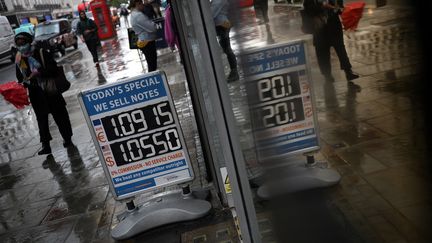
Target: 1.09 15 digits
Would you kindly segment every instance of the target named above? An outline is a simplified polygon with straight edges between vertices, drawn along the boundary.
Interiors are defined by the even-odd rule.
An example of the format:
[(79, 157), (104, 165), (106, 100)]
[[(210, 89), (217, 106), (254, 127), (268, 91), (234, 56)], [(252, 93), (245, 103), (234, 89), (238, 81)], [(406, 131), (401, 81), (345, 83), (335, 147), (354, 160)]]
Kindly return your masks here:
[(105, 117), (101, 119), (108, 141), (111, 141), (120, 138), (125, 137), (166, 126), (173, 124), (174, 122), (169, 103), (167, 101), (156, 104), (150, 105), (118, 114), (113, 115)]

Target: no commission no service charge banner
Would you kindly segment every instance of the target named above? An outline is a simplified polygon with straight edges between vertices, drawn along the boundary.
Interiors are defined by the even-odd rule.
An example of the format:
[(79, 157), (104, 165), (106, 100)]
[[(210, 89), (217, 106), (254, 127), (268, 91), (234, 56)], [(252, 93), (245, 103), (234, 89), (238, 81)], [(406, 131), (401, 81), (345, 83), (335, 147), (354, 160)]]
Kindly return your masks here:
[(81, 92), (78, 96), (83, 112), (85, 116), (112, 192), (116, 199), (123, 199), (145, 191), (193, 180), (193, 172), (183, 136), (164, 72), (157, 71), (91, 89)]

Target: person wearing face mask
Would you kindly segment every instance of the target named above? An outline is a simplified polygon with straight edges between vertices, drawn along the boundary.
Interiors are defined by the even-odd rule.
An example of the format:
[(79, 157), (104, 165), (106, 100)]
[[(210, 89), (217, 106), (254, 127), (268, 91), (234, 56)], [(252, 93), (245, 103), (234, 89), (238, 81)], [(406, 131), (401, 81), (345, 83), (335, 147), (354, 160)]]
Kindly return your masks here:
[(93, 20), (87, 18), (85, 11), (81, 11), (80, 10), (79, 15), (80, 20), (77, 25), (77, 33), (80, 37), (83, 43), (84, 42), (85, 42), (88, 49), (91, 53), (96, 67), (99, 67), (99, 60), (97, 50), (98, 42), (99, 44), (99, 39), (97, 31), (98, 30), (97, 26)]
[(72, 140), (72, 130), (68, 112), (66, 108), (66, 103), (61, 93), (47, 95), (43, 89), (45, 82), (48, 78), (55, 78), (58, 73), (57, 64), (53, 58), (51, 53), (39, 47), (32, 46), (33, 36), (26, 32), (22, 32), (15, 35), (15, 42), (18, 51), (15, 58), (16, 70), (16, 75), (18, 82), (24, 85), (28, 90), (30, 102), (35, 113), (39, 130), (40, 141), (42, 144), (42, 148), (38, 153), (39, 155), (51, 153), (50, 141), (52, 138), (49, 129), (49, 124), (48, 115), (51, 113), (59, 129), (61, 135), (64, 141), (64, 147), (68, 147), (73, 145)]
[(143, 53), (145, 57), (148, 67), (148, 72), (155, 71), (157, 68), (157, 54), (156, 45), (155, 41), (157, 37), (156, 34), (156, 27), (153, 21), (148, 18), (143, 12), (145, 10), (145, 6), (142, 0), (131, 0), (129, 7), (132, 10), (131, 15), (131, 25), (134, 31), (138, 38), (137, 46)]

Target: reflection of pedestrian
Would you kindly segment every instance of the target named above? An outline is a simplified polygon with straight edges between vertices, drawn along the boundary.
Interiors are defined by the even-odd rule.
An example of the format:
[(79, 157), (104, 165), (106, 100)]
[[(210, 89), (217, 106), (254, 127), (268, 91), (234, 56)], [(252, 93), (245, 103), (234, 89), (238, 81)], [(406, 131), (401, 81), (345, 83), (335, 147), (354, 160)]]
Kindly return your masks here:
[(322, 28), (313, 34), (313, 41), (321, 73), (324, 75), (327, 81), (333, 81), (334, 79), (331, 72), (330, 47), (334, 48), (339, 59), (341, 69), (345, 72), (346, 79), (350, 81), (359, 77), (357, 74), (353, 73), (351, 64), (348, 57), (344, 43), (342, 26), (339, 17), (341, 13), (341, 8), (343, 8), (343, 0), (330, 0), (326, 1), (320, 0), (304, 0), (304, 8), (307, 15), (312, 16), (327, 16), (327, 22)]
[(235, 81), (239, 79), (239, 76), (237, 68), (237, 62), (236, 57), (231, 47), (229, 33), (231, 28), (231, 24), (228, 18), (228, 4), (227, 0), (213, 0), (211, 3), (211, 7), (212, 13), (216, 28), (216, 33), (219, 39), (219, 43), (227, 57), (231, 71), (226, 81), (230, 82)]
[(76, 191), (79, 185), (87, 185), (89, 182), (88, 171), (85, 166), (82, 159), (78, 149), (74, 146), (70, 146), (67, 150), (69, 161), (70, 159), (71, 173), (66, 175), (61, 165), (56, 162), (55, 158), (51, 155), (47, 156), (46, 160), (42, 163), (43, 169), (49, 169), (58, 183), (63, 194), (63, 200), (67, 204), (69, 213), (74, 214), (82, 213), (86, 212), (93, 196), (92, 192), (85, 189), (78, 192)]
[(270, 26), (271, 25), (267, 24), (265, 26), (267, 34), (267, 42), (268, 44), (272, 44), (275, 43), (275, 39), (274, 41), (273, 37)]
[(259, 10), (261, 13), (264, 23), (268, 23), (269, 22), (268, 11), (268, 0), (255, 0), (254, 3), (254, 7), (255, 11)]
[(142, 12), (145, 6), (141, 0), (131, 0), (129, 7), (132, 11), (131, 16), (131, 24), (134, 31), (138, 38), (137, 46), (143, 53), (146, 59), (148, 67), (149, 72), (157, 70), (157, 55), (155, 39), (156, 39), (156, 27), (152, 20), (151, 20)]
[(94, 21), (90, 19), (88, 19), (85, 12), (84, 11), (80, 11), (79, 13), (80, 19), (79, 23), (77, 25), (77, 34), (80, 35), (81, 40), (86, 43), (87, 48), (88, 48), (91, 53), (96, 67), (100, 66), (99, 65), (98, 55), (97, 50), (97, 46), (99, 42), (99, 38), (97, 33), (97, 29), (98, 29)]
[(18, 51), (16, 57), (16, 75), (19, 83), (23, 83), (28, 88), (30, 101), (36, 116), (39, 129), (40, 140), (42, 144), (42, 150), (38, 152), (39, 155), (51, 153), (50, 140), (52, 140), (49, 129), (49, 124), (48, 115), (51, 113), (59, 129), (60, 133), (64, 140), (64, 147), (72, 146), (72, 130), (68, 112), (66, 108), (66, 103), (61, 93), (47, 95), (41, 87), (44, 87), (47, 79), (51, 78), (55, 78), (58, 73), (57, 64), (53, 58), (51, 53), (39, 47), (30, 46), (34, 38), (26, 32), (20, 32), (15, 37), (15, 41)]

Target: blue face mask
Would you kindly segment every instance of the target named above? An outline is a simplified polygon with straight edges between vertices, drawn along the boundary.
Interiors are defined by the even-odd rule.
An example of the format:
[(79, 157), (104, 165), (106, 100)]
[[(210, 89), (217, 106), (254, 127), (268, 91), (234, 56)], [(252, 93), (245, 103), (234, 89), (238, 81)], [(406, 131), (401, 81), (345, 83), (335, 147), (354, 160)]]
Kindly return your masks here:
[(29, 43), (24, 44), (26, 45), (18, 46), (17, 48), (20, 53), (24, 54), (28, 53), (31, 49), (31, 47)]

